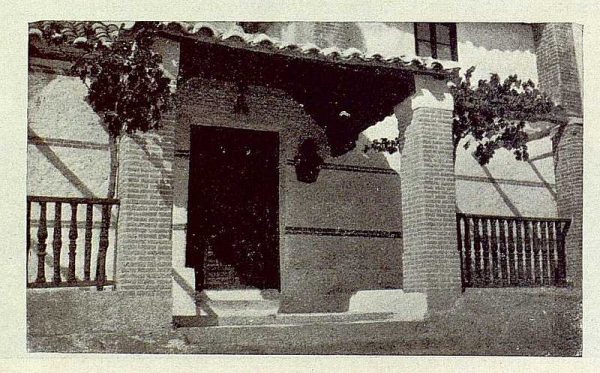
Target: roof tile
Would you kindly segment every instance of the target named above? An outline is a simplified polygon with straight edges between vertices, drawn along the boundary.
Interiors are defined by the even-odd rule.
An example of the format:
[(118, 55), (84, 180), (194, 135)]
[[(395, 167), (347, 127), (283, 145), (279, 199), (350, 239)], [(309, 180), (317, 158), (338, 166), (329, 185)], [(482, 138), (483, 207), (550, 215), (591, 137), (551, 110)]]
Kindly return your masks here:
[[(216, 25), (206, 22), (160, 22), (158, 26), (167, 32), (187, 36), (212, 39), (213, 41), (240, 44), (246, 44), (249, 48), (277, 49), (284, 53), (300, 55), (308, 57), (339, 61), (363, 61), (402, 67), (407, 67), (419, 70), (432, 70), (449, 72), (459, 67), (455, 62), (447, 61), (441, 62), (433, 59), (407, 55), (397, 56), (384, 56), (380, 54), (366, 54), (355, 48), (350, 48), (342, 50), (336, 47), (331, 47), (322, 49), (313, 43), (309, 43), (301, 45), (287, 44), (274, 37), (262, 33), (256, 34), (250, 34), (243, 31), (241, 27), (234, 27), (222, 33)], [(109, 47), (119, 36), (123, 31), (131, 28), (133, 23), (128, 24), (115, 22), (102, 22), (42, 21), (31, 23), (29, 33), (30, 37), (36, 37), (45, 38), (56, 44), (61, 43), (78, 47), (89, 47), (94, 48), (100, 45)]]

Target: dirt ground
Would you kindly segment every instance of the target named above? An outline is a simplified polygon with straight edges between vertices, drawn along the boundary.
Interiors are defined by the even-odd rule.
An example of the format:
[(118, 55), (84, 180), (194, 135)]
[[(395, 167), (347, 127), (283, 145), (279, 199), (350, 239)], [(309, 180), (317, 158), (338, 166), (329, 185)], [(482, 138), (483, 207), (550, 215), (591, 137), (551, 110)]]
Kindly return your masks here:
[(443, 313), (434, 315), (425, 322), (413, 323), (407, 327), (407, 323), (326, 325), (298, 326), (290, 331), (265, 327), (246, 327), (239, 330), (239, 334), (229, 329), (227, 337), (219, 338), (220, 327), (208, 327), (200, 331), (189, 328), (173, 329), (144, 334), (130, 335), (123, 333), (97, 334), (67, 334), (51, 337), (29, 337), (28, 345), (30, 352), (70, 352), (200, 354), (314, 354), (433, 355), (580, 356), (582, 348), (581, 322), (582, 318), (581, 292), (567, 289), (533, 289), (514, 291), (510, 289), (469, 290), (459, 299), (454, 307)]

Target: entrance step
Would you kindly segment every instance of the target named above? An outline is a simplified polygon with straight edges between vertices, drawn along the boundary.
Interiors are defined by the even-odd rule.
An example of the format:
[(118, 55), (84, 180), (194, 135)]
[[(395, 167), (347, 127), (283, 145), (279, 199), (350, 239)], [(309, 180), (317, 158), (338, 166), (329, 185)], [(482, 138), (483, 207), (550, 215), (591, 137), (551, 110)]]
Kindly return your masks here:
[(400, 289), (359, 291), (351, 297), (348, 311), (335, 313), (279, 313), (279, 292), (275, 290), (241, 289), (243, 290), (205, 290), (198, 296), (196, 316), (183, 318), (179, 317), (175, 323), (179, 326), (228, 326), (303, 325), (332, 323), (398, 321), (416, 321), (423, 320), (427, 309), (426, 300), (424, 294), (414, 293), (405, 293)]
[(200, 324), (207, 325), (230, 326), (289, 325), (302, 325), (346, 322), (357, 322), (378, 321), (393, 320), (394, 314), (389, 312), (374, 312), (370, 313), (354, 312), (330, 313), (319, 313), (287, 314), (277, 313), (278, 308), (266, 309), (256, 309), (249, 308), (239, 309), (220, 307), (216, 307), (212, 309), (216, 315), (212, 320), (214, 320), (213, 324), (206, 323), (209, 318), (207, 317), (205, 322)]
[(263, 325), (272, 324), (279, 308), (279, 294), (277, 290), (243, 289), (235, 290), (204, 290), (198, 298), (197, 303), (199, 311), (207, 313), (214, 319), (216, 325)]
[(394, 320), (403, 321), (419, 321), (425, 318), (427, 311), (427, 296), (423, 293), (409, 292), (405, 292), (401, 289), (386, 289), (382, 290), (369, 290), (359, 291), (350, 298), (349, 309), (350, 312), (361, 312), (365, 313), (376, 312), (392, 312)]
[(316, 313), (294, 314), (277, 314), (276, 316), (277, 324), (294, 325), (314, 324), (331, 323), (341, 323), (358, 322), (391, 320), (393, 317), (393, 313), (389, 312), (371, 312), (367, 313), (363, 312), (352, 312), (333, 313)]
[(342, 354), (350, 352), (356, 354), (360, 354), (365, 345), (371, 346), (390, 345), (400, 346), (417, 344), (426, 346), (428, 335), (424, 333), (424, 322), (386, 321), (317, 323), (294, 325), (219, 326), (200, 328), (182, 328), (177, 331), (189, 344), (195, 346), (202, 346), (203, 352), (217, 354), (227, 353), (248, 354)]
[(279, 300), (279, 292), (275, 289), (236, 289), (232, 290), (203, 290), (202, 292), (205, 299), (212, 301), (252, 301), (275, 300)]

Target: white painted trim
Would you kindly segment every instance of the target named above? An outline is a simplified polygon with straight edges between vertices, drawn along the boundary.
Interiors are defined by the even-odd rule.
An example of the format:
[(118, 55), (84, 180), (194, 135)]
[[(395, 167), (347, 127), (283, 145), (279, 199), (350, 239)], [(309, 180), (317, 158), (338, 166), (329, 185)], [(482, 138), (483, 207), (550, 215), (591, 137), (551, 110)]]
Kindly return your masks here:
[(443, 93), (443, 99), (441, 100), (434, 96), (434, 95), (429, 89), (421, 88), (420, 94), (416, 94), (412, 99), (411, 103), (411, 107), (413, 111), (419, 108), (430, 108), (444, 110), (453, 111), (454, 107), (453, 98), (450, 93)]

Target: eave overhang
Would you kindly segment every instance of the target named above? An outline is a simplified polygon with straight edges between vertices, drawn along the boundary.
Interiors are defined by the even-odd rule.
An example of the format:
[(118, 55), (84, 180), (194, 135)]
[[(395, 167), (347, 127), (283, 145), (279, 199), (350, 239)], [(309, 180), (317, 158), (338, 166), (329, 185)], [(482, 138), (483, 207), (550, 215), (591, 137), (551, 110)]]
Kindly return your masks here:
[(456, 72), (408, 65), (400, 60), (389, 62), (377, 57), (367, 60), (356, 55), (345, 58), (338, 55), (325, 56), (317, 50), (303, 51), (296, 48), (280, 48), (270, 43), (259, 45), (250, 44), (238, 37), (220, 40), (208, 35), (182, 35), (176, 32), (162, 31), (159, 35), (181, 42), (180, 77), (182, 81), (197, 77), (233, 82), (239, 86), (241, 93), (247, 85), (257, 85), (275, 88), (285, 91), (324, 129), (329, 141), (332, 156), (339, 156), (354, 148), (356, 140), (361, 132), (394, 113), (394, 107), (414, 92), (414, 74), (425, 74), (440, 79), (448, 79)]
[[(234, 31), (224, 34), (205, 23), (174, 22), (166, 23), (151, 22), (158, 37), (174, 40), (180, 44), (179, 84), (188, 79), (199, 77), (233, 82), (239, 86), (241, 93), (247, 85), (259, 85), (283, 90), (301, 105), (304, 109), (327, 134), (332, 155), (338, 156), (353, 148), (358, 135), (364, 130), (394, 113), (394, 107), (415, 92), (415, 75), (427, 75), (439, 80), (449, 80), (458, 75), (457, 68), (444, 68), (438, 61), (411, 56), (385, 57), (376, 54), (367, 55), (353, 48), (342, 51), (335, 48), (322, 49), (312, 44), (298, 46), (284, 44), (264, 34), (250, 34)], [(74, 36), (68, 33), (57, 39), (63, 43), (46, 44), (33, 42), (50, 29), (48, 21), (30, 24), (30, 47), (31, 57), (58, 59), (73, 61), (85, 54), (92, 59), (95, 52), (94, 44), (108, 47), (117, 38), (127, 38), (147, 26), (145, 22), (138, 22), (129, 30), (121, 28), (119, 34), (114, 31), (109, 32), (110, 40), (104, 38), (108, 26), (102, 23), (66, 22), (74, 31)], [(95, 34), (87, 38), (85, 43), (76, 41), (83, 40), (84, 30), (89, 34), (93, 30)]]

